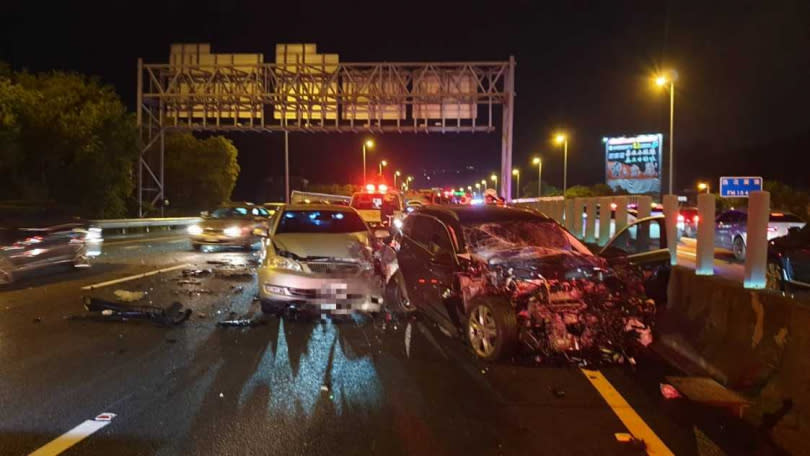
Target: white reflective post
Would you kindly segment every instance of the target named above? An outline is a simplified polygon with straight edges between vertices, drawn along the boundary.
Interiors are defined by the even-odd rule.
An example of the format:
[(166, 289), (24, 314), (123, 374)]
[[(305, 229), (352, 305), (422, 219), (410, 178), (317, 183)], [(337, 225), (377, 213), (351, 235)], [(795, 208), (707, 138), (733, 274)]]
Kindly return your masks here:
[(628, 198), (623, 196), (615, 198), (616, 207), (615, 218), (615, 231), (610, 235), (612, 235), (618, 232), (627, 225), (627, 213)]
[(599, 223), (598, 244), (602, 246), (606, 245), (610, 238), (611, 212), (611, 207), (612, 197), (602, 197), (598, 198), (599, 206)]
[(677, 246), (678, 242), (677, 233), (677, 227), (678, 205), (677, 195), (668, 194), (663, 196), (663, 201), (666, 229), (666, 234), (667, 242), (670, 254), (670, 259), (671, 265), (677, 265)]
[(562, 200), (556, 200), (554, 204), (555, 206), (555, 218), (558, 222), (562, 224), (564, 221), (564, 208), (565, 202)]
[(756, 289), (765, 288), (766, 282), (767, 242), (767, 231), (770, 208), (770, 196), (769, 192), (762, 191), (750, 193), (748, 199), (746, 250), (744, 268), (744, 287)]
[(595, 238), (595, 224), (596, 218), (597, 198), (586, 198), (586, 210), (587, 214), (586, 223), (586, 228), (585, 232), (584, 239), (586, 243), (594, 243), (596, 239)]
[(703, 193), (698, 195), (698, 216), (697, 239), (696, 270), (696, 275), (713, 275), (715, 223), (715, 196), (712, 194)]
[(584, 198), (574, 198), (573, 225), (573, 234), (578, 238), (583, 240), (583, 216), (585, 200)]
[(564, 215), (565, 221), (565, 225), (566, 229), (570, 232), (574, 232), (574, 212), (575, 204), (573, 198), (565, 199), (565, 211)]

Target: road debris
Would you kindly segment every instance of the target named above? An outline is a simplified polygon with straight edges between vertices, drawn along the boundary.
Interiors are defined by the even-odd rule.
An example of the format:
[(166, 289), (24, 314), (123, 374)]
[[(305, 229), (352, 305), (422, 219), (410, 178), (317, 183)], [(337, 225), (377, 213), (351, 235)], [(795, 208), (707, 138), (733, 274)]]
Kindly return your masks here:
[(206, 269), (185, 269), (181, 272), (183, 277), (206, 277), (212, 274), (212, 269), (208, 268)]
[(230, 263), (225, 261), (219, 260), (209, 260), (205, 262), (211, 265), (216, 265), (225, 266), (230, 264)]
[(676, 399), (681, 397), (681, 396), (677, 389), (671, 385), (664, 383), (660, 383), (659, 387), (662, 395), (666, 399)]
[(217, 322), (217, 327), (254, 327), (263, 325), (267, 322), (263, 320), (251, 319), (230, 319)]
[(178, 285), (200, 285), (203, 283), (202, 282), (198, 280), (182, 279), (178, 279), (177, 282)]
[(215, 276), (221, 278), (225, 279), (238, 280), (248, 280), (252, 279), (254, 274), (253, 271), (248, 268), (244, 267), (231, 267), (229, 268), (219, 268), (214, 271)]
[(138, 306), (84, 296), (84, 306), (88, 313), (83, 315), (72, 315), (69, 319), (83, 319), (101, 321), (149, 320), (163, 326), (177, 325), (188, 319), (191, 313), (191, 309), (184, 309), (181, 303), (175, 302), (166, 308), (151, 306)]
[(145, 292), (141, 291), (131, 291), (120, 289), (116, 289), (113, 293), (118, 300), (122, 302), (133, 302), (141, 300), (145, 296)]

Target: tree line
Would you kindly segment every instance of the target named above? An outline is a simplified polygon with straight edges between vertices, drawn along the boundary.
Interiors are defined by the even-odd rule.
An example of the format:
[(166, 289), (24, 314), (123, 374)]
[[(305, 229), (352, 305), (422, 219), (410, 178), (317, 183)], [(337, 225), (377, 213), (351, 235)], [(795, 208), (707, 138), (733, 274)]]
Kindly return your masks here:
[[(15, 201), (62, 208), (74, 215), (102, 218), (134, 216), (137, 202), (135, 192), (139, 143), (134, 113), (128, 111), (112, 87), (101, 83), (98, 79), (75, 73), (57, 71), (37, 74), (11, 71), (7, 65), (0, 63), (0, 201)], [(165, 144), (167, 195), (171, 207), (180, 211), (207, 208), (229, 200), (239, 174), (238, 151), (231, 141), (218, 135), (199, 140), (189, 133), (172, 133), (167, 135)]]

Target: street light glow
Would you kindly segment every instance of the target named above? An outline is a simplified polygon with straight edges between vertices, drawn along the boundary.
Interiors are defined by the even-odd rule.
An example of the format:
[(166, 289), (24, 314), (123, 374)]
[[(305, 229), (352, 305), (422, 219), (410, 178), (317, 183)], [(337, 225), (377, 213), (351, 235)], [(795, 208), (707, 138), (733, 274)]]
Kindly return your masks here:
[(668, 80), (666, 76), (665, 76), (662, 75), (655, 78), (655, 84), (661, 87), (665, 86), (668, 82)]
[(490, 177), (491, 180), (495, 182), (497, 181), (497, 176), (496, 174), (492, 174)]
[(397, 176), (401, 176), (401, 173), (398, 169), (396, 172), (395, 170), (395, 175)]
[(519, 175), (519, 169), (513, 169), (512, 171), (512, 175), (516, 175), (515, 176)]
[(555, 137), (555, 142), (559, 144), (561, 144), (565, 142), (566, 140), (566, 136), (563, 134), (557, 134)]
[(387, 166), (388, 164), (389, 163), (385, 160), (382, 160), (381, 162), (381, 166)]
[(476, 183), (475, 186), (476, 189), (480, 189), (481, 187), (481, 183)]
[(534, 157), (531, 164), (538, 165), (541, 163), (541, 159), (538, 157)]
[(372, 148), (374, 147), (374, 143), (373, 140), (369, 139), (365, 141), (365, 146), (368, 148)]

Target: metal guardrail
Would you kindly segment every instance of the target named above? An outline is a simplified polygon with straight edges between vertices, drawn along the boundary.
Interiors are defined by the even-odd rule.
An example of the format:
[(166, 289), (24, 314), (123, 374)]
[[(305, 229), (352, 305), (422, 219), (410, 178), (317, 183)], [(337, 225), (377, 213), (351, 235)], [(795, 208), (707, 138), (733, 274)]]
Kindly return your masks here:
[(181, 226), (187, 226), (201, 221), (202, 219), (198, 217), (176, 217), (174, 218), (149, 218), (117, 219), (92, 220), (91, 223), (103, 230), (110, 229), (120, 229), (139, 228), (158, 227)]

